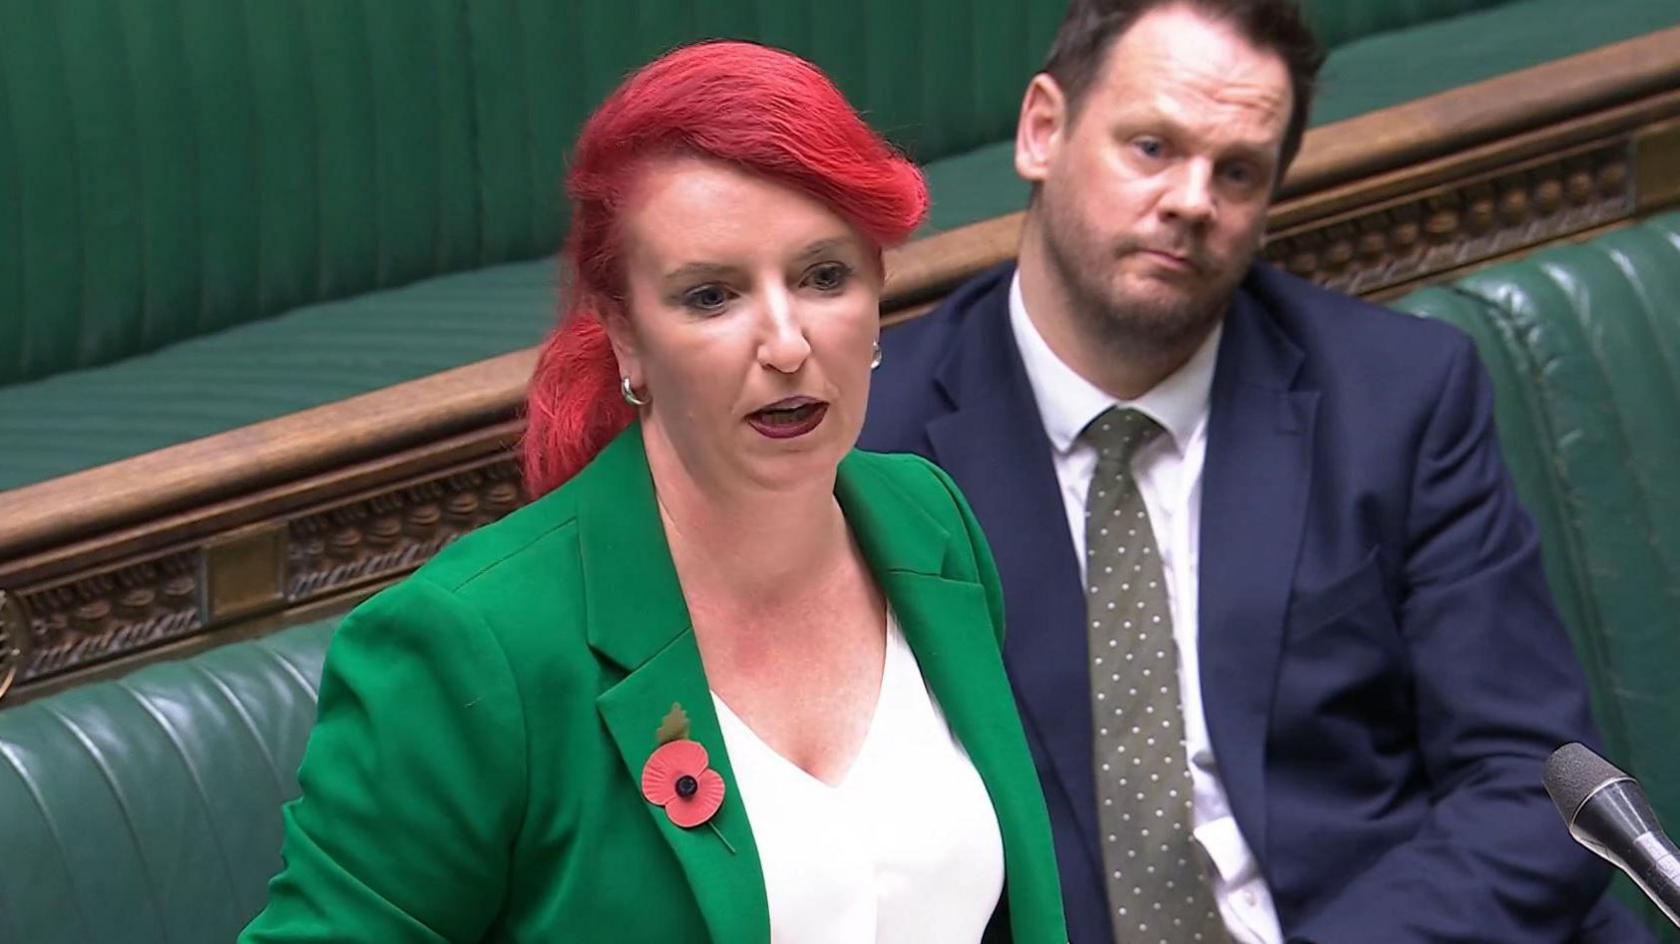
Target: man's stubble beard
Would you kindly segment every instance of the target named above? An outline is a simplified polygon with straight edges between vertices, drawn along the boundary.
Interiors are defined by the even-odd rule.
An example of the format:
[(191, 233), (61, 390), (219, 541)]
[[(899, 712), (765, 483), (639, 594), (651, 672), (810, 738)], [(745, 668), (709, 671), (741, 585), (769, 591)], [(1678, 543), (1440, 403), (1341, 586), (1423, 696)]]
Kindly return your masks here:
[(1253, 258), (1253, 249), (1233, 261), (1228, 269), (1209, 274), (1214, 267), (1199, 244), (1193, 251), (1199, 271), (1190, 278), (1219, 280), (1199, 292), (1188, 292), (1174, 302), (1125, 297), (1114, 281), (1115, 271), (1127, 254), (1145, 248), (1129, 240), (1118, 248), (1101, 246), (1098, 239), (1084, 232), (1071, 214), (1059, 214), (1044, 200), (1037, 209), (1044, 215), (1040, 228), (1046, 254), (1065, 292), (1071, 316), (1084, 327), (1084, 335), (1113, 353), (1174, 356), (1192, 351), (1223, 316)]

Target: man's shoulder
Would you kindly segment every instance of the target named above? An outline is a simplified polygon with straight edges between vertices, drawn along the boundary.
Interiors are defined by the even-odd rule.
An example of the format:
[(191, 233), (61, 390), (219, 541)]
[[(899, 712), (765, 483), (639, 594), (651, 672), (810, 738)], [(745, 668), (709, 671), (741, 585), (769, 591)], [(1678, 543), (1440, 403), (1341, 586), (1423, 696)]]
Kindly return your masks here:
[(1412, 411), (1429, 408), (1439, 397), (1441, 385), (1467, 362), (1476, 362), (1477, 354), (1471, 339), (1455, 326), (1395, 310), (1308, 282), (1263, 264), (1254, 265), (1241, 291), (1302, 354), (1300, 380), (1358, 411)]
[(1255, 263), (1243, 285), (1243, 292), (1262, 306), (1309, 358), (1322, 357), (1393, 364), (1420, 358), (1453, 357), (1470, 344), (1468, 336), (1454, 326), (1395, 310), (1313, 283), (1263, 263)]
[(913, 375), (925, 378), (963, 332), (989, 313), (1007, 315), (1007, 299), (1010, 281), (1015, 269), (1012, 261), (984, 271), (961, 284), (929, 312), (885, 331), (882, 338), (883, 364), (879, 374), (882, 378), (894, 380)]
[(1007, 332), (1007, 292), (1015, 266), (1007, 263), (984, 272), (961, 285), (930, 312), (882, 333), (882, 363), (871, 379), (870, 404), (860, 445), (866, 449), (889, 451), (925, 451), (926, 424), (953, 407), (941, 390), (941, 381), (949, 361), (964, 349), (972, 353), (978, 348), (969, 342), (976, 332), (999, 328), (988, 321), (998, 318)]

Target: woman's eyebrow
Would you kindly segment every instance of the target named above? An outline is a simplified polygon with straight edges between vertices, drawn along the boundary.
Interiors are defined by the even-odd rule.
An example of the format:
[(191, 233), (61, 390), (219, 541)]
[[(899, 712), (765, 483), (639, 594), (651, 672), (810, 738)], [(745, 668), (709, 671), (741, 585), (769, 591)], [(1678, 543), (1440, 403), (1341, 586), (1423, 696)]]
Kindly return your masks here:
[(849, 235), (838, 235), (817, 240), (807, 245), (795, 258), (801, 261), (827, 254), (836, 249), (853, 247), (857, 241)]
[[(664, 274), (661, 278), (668, 283), (698, 279), (728, 279), (739, 275), (744, 271), (738, 267), (722, 263), (694, 261), (682, 264)], [(794, 257), (795, 261), (803, 261), (829, 254), (835, 250), (855, 247), (857, 240), (850, 235), (837, 235), (816, 240), (808, 244)]]
[(688, 262), (666, 273), (664, 277), (664, 281), (684, 281), (692, 279), (711, 279), (726, 278), (738, 274), (740, 270), (727, 264), (703, 262)]

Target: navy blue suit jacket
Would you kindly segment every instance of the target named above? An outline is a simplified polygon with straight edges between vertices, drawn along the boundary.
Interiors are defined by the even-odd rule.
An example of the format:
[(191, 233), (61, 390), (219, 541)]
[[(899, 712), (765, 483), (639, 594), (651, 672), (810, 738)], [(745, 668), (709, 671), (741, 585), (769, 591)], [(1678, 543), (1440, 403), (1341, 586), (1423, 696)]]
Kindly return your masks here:
[[(1227, 315), (1212, 387), (1201, 513), (1198, 646), (1205, 717), (1234, 816), (1262, 869), (1288, 940), (1330, 943), (1649, 941), (1628, 913), (1602, 898), (1609, 869), (1570, 840), (1541, 785), (1542, 763), (1567, 740), (1597, 741), (1584, 680), (1543, 581), (1536, 530), (1518, 503), (1496, 444), (1489, 385), (1470, 340), (1448, 326), (1380, 309), (1256, 264)], [(1007, 298), (1012, 266), (972, 280), (932, 313), (885, 335), (862, 442), (864, 449), (919, 452), (945, 468), (965, 492), (992, 544), (1007, 600), (1006, 660), (1050, 807), (1071, 937), (1076, 944), (1109, 940), (1094, 799), (1084, 599), (1045, 431), (1010, 329)]]

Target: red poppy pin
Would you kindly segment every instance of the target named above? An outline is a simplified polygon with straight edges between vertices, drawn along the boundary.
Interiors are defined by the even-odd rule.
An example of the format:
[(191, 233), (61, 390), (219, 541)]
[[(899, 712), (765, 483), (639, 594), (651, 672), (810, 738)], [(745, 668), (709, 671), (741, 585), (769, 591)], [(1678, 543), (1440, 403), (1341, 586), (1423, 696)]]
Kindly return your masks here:
[(687, 830), (703, 824), (710, 825), (732, 854), (734, 849), (710, 821), (720, 808), (725, 795), (725, 785), (721, 775), (708, 767), (708, 755), (704, 746), (691, 739), (689, 720), (679, 704), (674, 704), (656, 732), (656, 742), (660, 745), (647, 760), (641, 775), (641, 788), (646, 799), (664, 809), (672, 823)]

